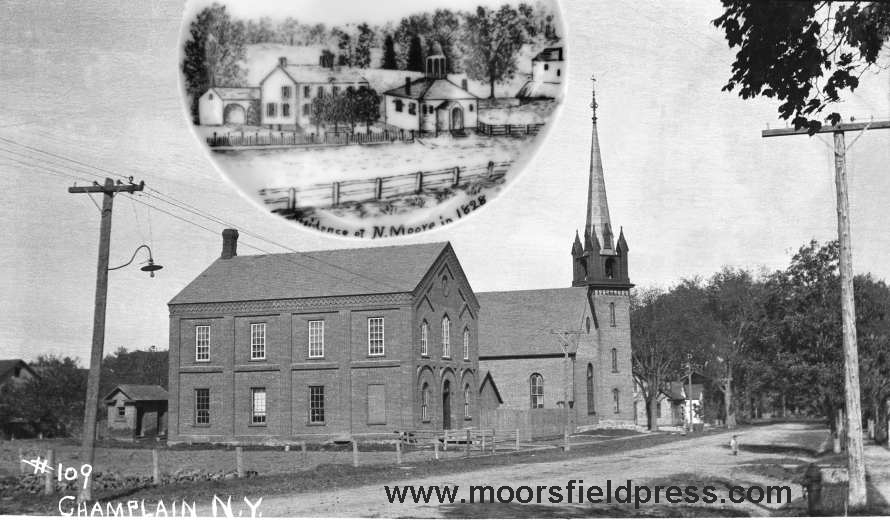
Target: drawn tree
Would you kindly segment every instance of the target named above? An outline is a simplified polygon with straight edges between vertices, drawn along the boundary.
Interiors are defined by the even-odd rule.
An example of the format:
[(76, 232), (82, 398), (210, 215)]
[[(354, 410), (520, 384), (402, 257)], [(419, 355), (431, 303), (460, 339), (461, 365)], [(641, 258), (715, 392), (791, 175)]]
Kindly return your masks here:
[(191, 101), (191, 110), (194, 121), (198, 123), (198, 98), (210, 88), (218, 86), (244, 86), (244, 72), (239, 64), (246, 58), (245, 41), (245, 29), (243, 23), (232, 21), (224, 6), (216, 3), (199, 12), (190, 25), (190, 35), (185, 44), (182, 67), (187, 93)]
[(384, 41), (383, 50), (381, 69), (394, 70), (398, 69), (395, 47), (395, 42), (391, 34), (387, 34)]
[[(813, 134), (821, 128), (820, 114), (830, 105), (838, 101), (845, 90), (853, 91), (858, 87), (861, 74), (876, 67), (880, 52), (890, 39), (890, 4), (875, 2), (804, 2), (736, 0), (723, 0), (724, 13), (712, 23), (723, 31), (730, 48), (738, 48), (729, 82), (724, 86), (723, 91), (737, 91), (744, 100), (760, 96), (778, 99), (781, 103), (778, 109), (781, 118), (792, 122), (796, 129), (806, 128)], [(831, 112), (823, 120), (836, 125), (842, 119), (839, 113)]]
[(375, 37), (374, 32), (367, 23), (363, 23), (358, 26), (358, 35), (353, 55), (353, 66), (361, 68), (370, 68), (371, 64), (371, 50), (375, 43)]
[(407, 59), (406, 70), (422, 72), (424, 71), (424, 57), (421, 36), (416, 35), (411, 38), (409, 50)]
[(337, 39), (337, 44), (339, 52), (338, 55), (338, 65), (348, 67), (353, 65), (353, 51), (352, 38), (350, 34), (343, 30), (338, 28), (333, 31)]
[(519, 11), (508, 5), (504, 5), (495, 11), (479, 5), (475, 13), (467, 16), (464, 37), (466, 52), (464, 60), (464, 69), (470, 78), (488, 82), (490, 87), (490, 98), (495, 98), (495, 84), (513, 78), (517, 68), (517, 57), (522, 45), (526, 42), (526, 35)]
[(446, 58), (446, 69), (447, 73), (454, 73), (458, 71), (460, 64), (457, 54), (458, 53), (457, 44), (461, 36), (461, 20), (459, 16), (452, 11), (447, 9), (437, 9), (432, 16), (431, 25), (431, 29), (427, 41), (431, 49), (436, 42), (440, 45), (443, 53)]
[(332, 102), (332, 96), (326, 93), (321, 96), (315, 97), (310, 104), (310, 123), (315, 126), (315, 134), (320, 135), (320, 126), (326, 125), (328, 116), (330, 112), (329, 106)]
[(366, 123), (366, 132), (370, 133), (370, 126), (380, 118), (380, 103), (381, 99), (378, 93), (374, 89), (363, 87), (354, 92), (355, 100), (353, 105), (358, 121)]

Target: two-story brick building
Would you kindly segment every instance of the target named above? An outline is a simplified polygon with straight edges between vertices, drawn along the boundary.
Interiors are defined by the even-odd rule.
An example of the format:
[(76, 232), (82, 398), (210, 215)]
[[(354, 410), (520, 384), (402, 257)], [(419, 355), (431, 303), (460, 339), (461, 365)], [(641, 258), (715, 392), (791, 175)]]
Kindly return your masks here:
[(237, 256), (237, 230), (223, 231), (223, 255), (169, 302), (170, 316), (169, 441), (214, 441), (219, 442), (281, 440), (318, 435), (337, 439), (359, 434), (474, 426), (478, 405), (478, 303), (451, 245), (444, 243), (253, 256)]

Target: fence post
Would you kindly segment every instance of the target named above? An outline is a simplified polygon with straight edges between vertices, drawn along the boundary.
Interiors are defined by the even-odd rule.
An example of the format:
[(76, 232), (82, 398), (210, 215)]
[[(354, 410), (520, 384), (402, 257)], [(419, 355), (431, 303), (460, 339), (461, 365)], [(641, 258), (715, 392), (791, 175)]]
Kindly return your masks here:
[[(26, 464), (25, 459), (24, 452), (22, 448), (19, 448), (18, 452), (19, 466), (20, 470), (20, 474), (25, 474), (26, 470)], [(14, 435), (13, 438), (14, 440)]]
[(531, 133), (531, 126), (532, 125), (528, 124), (526, 126), (526, 135), (530, 135)]
[(566, 452), (570, 451), (569, 434), (569, 430), (568, 425), (564, 425), (564, 451)]
[(507, 125), (506, 123), (506, 133), (509, 137), (512, 133), (512, 125), (508, 123)]
[(295, 211), (297, 206), (297, 202), (296, 189), (293, 187), (291, 187), (288, 192), (289, 193), (288, 200), (288, 211)]
[(157, 448), (152, 450), (152, 479), (154, 485), (161, 485), (160, 471), (159, 456), (159, 452)]
[(375, 199), (379, 200), (382, 199), (382, 186), (383, 182), (382, 178), (377, 177), (375, 183)]
[(434, 448), (434, 456), (435, 460), (439, 460), (439, 442), (438, 440), (434, 438), (433, 442)]
[(396, 444), (396, 463), (400, 465), (402, 464), (402, 456), (401, 441), (397, 439)]
[(456, 187), (459, 184), (460, 180), (460, 167), (455, 167), (453, 168), (452, 177), (452, 187)]
[[(444, 430), (443, 445), (443, 451), (447, 453), (448, 441), (448, 430), (446, 429)], [(24, 474), (24, 466), (22, 466), (22, 471)]]
[(520, 447), (520, 429), (516, 429), (515, 444), (515, 451), (519, 451)]
[(340, 195), (341, 187), (340, 182), (333, 182), (332, 185), (332, 206), (338, 206), (340, 203)]
[(492, 454), (496, 454), (496, 432), (493, 428), (492, 432), (492, 436), (491, 445)]
[(359, 465), (359, 455), (357, 442), (354, 438), (352, 441), (353, 457), (353, 467), (358, 467)]
[(212, 142), (212, 146), (217, 146), (218, 143), (217, 138), (217, 132), (213, 132)]
[[(54, 491), (54, 482), (53, 484), (54, 473), (51, 471), (45, 473), (44, 494), (47, 495), (52, 495)], [(48, 469), (52, 469), (54, 466), (54, 449), (48, 449), (47, 454), (46, 461)]]
[(240, 478), (244, 477), (243, 458), (243, 448), (240, 446), (236, 446), (235, 450), (236, 452), (236, 472), (238, 477)]
[(480, 430), (481, 436), (481, 450), (482, 454), (484, 454), (486, 449), (486, 438), (484, 430)]
[(465, 456), (468, 457), (470, 456), (471, 438), (471, 434), (469, 429), (466, 430), (465, 451)]
[(423, 190), (423, 171), (418, 171), (415, 175), (415, 193), (420, 194)]
[(490, 178), (494, 176), (494, 162), (490, 160), (487, 166), (488, 174), (487, 174), (489, 178)]

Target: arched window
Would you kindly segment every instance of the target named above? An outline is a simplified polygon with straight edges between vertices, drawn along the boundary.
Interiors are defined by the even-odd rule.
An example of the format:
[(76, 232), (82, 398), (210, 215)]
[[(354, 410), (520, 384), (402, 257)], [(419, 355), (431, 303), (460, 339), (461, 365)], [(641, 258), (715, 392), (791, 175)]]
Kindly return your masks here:
[(421, 356), (428, 356), (429, 353), (428, 348), (428, 344), (429, 330), (428, 323), (424, 320), (421, 325), (420, 337), (421, 345)]
[(611, 349), (611, 354), (612, 372), (617, 374), (618, 370), (618, 353), (616, 348)]
[(615, 328), (616, 324), (616, 320), (615, 303), (613, 302), (609, 304), (610, 312), (610, 326)]
[(423, 422), (430, 422), (429, 414), (430, 392), (428, 383), (424, 383), (422, 387), (421, 400), (421, 418)]
[(464, 415), (465, 419), (471, 419), (470, 408), (470, 386), (467, 384), (464, 389)]
[(442, 320), (442, 358), (450, 358), (450, 320), (446, 315)]
[(617, 413), (616, 414), (620, 412), (620, 394), (618, 389), (613, 389), (612, 391), (614, 407), (614, 413)]
[(587, 393), (587, 407), (588, 415), (596, 415), (595, 406), (594, 379), (593, 372), (593, 368), (592, 364), (588, 364), (587, 369), (586, 379)]
[(466, 327), (463, 332), (463, 360), (470, 360), (470, 335), (469, 331)]
[(533, 373), (530, 378), (530, 388), (531, 408), (544, 408), (544, 384), (543, 377), (537, 373)]
[(447, 275), (443, 275), (441, 281), (442, 288), (443, 294), (444, 296), (448, 296), (449, 292), (449, 281)]
[(610, 258), (605, 261), (605, 274), (606, 278), (611, 279), (615, 278), (615, 260)]

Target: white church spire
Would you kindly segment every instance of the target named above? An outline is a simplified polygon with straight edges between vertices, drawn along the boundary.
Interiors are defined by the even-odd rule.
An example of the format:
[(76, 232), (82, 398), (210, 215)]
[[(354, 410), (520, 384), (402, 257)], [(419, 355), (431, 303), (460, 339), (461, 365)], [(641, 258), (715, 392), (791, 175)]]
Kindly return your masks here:
[(598, 137), (597, 122), (597, 112), (598, 105), (596, 101), (595, 85), (596, 79), (592, 77), (593, 82), (591, 107), (593, 112), (592, 123), (590, 170), (587, 216), (585, 234), (591, 238), (596, 237), (603, 250), (613, 250), (613, 239), (607, 198), (604, 177), (604, 173)]

